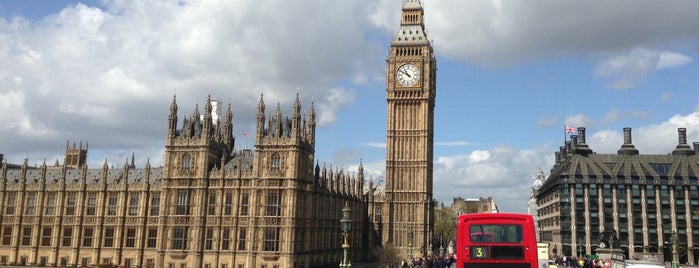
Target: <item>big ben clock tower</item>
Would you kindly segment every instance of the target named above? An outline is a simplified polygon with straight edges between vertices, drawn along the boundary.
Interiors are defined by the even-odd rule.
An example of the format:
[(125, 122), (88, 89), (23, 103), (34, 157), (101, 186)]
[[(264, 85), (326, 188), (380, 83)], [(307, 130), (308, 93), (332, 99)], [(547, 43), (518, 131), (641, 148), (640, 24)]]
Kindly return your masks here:
[(433, 232), (434, 219), (433, 190), (433, 159), (434, 113), (436, 90), (436, 62), (432, 46), (427, 38), (423, 21), (423, 9), (419, 0), (403, 0), (400, 29), (391, 42), (390, 50), (387, 61), (387, 100), (386, 201), (382, 217), (383, 225), (382, 236), (383, 244), (390, 243), (394, 245), (407, 255), (417, 256), (428, 253)]

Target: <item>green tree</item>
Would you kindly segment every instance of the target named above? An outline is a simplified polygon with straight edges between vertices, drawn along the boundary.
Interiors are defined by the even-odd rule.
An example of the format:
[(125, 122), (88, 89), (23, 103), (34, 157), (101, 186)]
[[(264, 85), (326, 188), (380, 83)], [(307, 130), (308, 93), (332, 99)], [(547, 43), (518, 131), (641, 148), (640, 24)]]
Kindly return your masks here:
[(378, 261), (382, 266), (380, 267), (383, 267), (388, 264), (390, 264), (399, 263), (401, 259), (400, 258), (398, 253), (398, 249), (392, 244), (387, 244), (383, 246), (376, 249), (376, 256)]
[(435, 208), (435, 220), (433, 242), (433, 252), (437, 253), (440, 246), (444, 247), (446, 253), (446, 248), (450, 241), (455, 241), (456, 237), (456, 230), (457, 216), (453, 208), (447, 207), (442, 206), (441, 208)]

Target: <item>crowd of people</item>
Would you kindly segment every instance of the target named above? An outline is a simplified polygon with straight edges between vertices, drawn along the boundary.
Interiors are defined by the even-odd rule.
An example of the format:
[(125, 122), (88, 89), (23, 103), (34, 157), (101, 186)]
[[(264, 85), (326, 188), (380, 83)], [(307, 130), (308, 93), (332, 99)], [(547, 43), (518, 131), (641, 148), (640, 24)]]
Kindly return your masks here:
[(387, 265), (386, 268), (447, 268), (452, 267), (452, 264), (455, 263), (455, 258), (453, 254), (448, 254), (442, 256), (436, 255), (421, 257), (414, 258), (410, 260), (404, 260), (399, 263), (395, 263), (392, 265)]
[(611, 264), (611, 260), (608, 259), (604, 260), (596, 258), (590, 258), (586, 257), (580, 258), (573, 256), (572, 257), (566, 256), (553, 256), (552, 259), (559, 267), (564, 266), (568, 267), (581, 268), (609, 268)]

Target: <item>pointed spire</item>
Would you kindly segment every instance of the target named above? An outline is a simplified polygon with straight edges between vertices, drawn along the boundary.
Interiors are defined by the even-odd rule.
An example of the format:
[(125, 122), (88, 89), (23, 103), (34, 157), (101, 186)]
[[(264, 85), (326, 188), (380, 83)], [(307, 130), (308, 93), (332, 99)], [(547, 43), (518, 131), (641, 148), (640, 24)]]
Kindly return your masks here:
[(256, 139), (260, 137), (264, 136), (265, 120), (265, 106), (263, 98), (263, 94), (261, 94), (260, 99), (258, 103), (258, 110), (256, 126), (257, 125), (256, 135)]
[(223, 140), (224, 144), (231, 146), (233, 145), (233, 127), (232, 110), (231, 105), (229, 102), (228, 106), (222, 131), (223, 131)]
[(195, 109), (192, 118), (193, 116), (192, 120), (196, 122), (198, 122), (200, 119), (201, 115), (199, 111), (199, 107), (197, 102), (195, 105)]
[(173, 95), (173, 99), (170, 106), (170, 113), (168, 119), (168, 137), (172, 137), (176, 136), (177, 132), (177, 119), (178, 121), (177, 115), (178, 107), (176, 101), (176, 95)]

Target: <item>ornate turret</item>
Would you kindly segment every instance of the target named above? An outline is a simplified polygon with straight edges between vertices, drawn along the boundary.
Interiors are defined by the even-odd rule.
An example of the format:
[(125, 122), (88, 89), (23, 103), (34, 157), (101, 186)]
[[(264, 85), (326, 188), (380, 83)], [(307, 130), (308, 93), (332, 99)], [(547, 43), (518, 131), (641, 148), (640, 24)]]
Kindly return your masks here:
[(177, 115), (178, 107), (176, 101), (176, 96), (173, 96), (173, 99), (170, 106), (170, 111), (168, 119), (168, 137), (173, 137), (177, 135), (177, 119), (178, 121)]
[(71, 169), (75, 169), (80, 167), (86, 163), (88, 149), (89, 145), (88, 146), (87, 142), (84, 148), (81, 140), (78, 148), (74, 141), (73, 145), (71, 149), (70, 144), (71, 143), (67, 142), (66, 147), (65, 157), (64, 164), (67, 168)]

